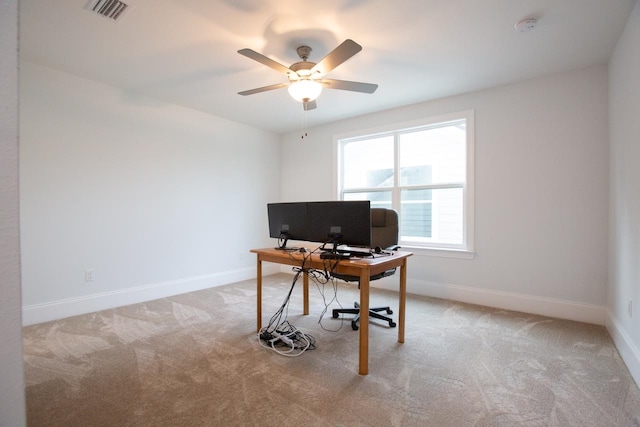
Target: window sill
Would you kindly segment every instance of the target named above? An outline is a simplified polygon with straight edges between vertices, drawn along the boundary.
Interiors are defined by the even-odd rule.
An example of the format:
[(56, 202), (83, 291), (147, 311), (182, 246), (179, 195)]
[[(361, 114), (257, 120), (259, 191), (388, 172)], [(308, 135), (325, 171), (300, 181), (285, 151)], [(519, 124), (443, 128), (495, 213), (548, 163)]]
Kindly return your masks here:
[(405, 250), (411, 252), (415, 255), (422, 256), (429, 256), (450, 258), (465, 259), (474, 259), (475, 255), (474, 251), (459, 249), (435, 248), (430, 248), (410, 246), (401, 246), (400, 251)]

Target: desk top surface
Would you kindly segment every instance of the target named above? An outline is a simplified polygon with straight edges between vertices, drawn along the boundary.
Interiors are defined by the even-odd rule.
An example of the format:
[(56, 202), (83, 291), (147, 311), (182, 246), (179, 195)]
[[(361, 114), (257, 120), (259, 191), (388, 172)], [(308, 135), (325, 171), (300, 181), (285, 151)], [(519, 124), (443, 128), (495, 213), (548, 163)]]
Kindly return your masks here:
[(276, 262), (284, 262), (288, 260), (292, 262), (299, 263), (306, 259), (315, 263), (333, 263), (338, 262), (343, 265), (347, 264), (357, 266), (357, 265), (371, 267), (377, 265), (392, 263), (395, 264), (408, 257), (413, 255), (411, 252), (399, 251), (377, 254), (373, 252), (372, 257), (353, 257), (346, 259), (320, 259), (320, 251), (315, 248), (308, 249), (304, 252), (297, 250), (287, 250), (272, 248), (263, 248), (261, 249), (252, 249), (251, 252), (257, 254), (266, 261), (274, 260)]

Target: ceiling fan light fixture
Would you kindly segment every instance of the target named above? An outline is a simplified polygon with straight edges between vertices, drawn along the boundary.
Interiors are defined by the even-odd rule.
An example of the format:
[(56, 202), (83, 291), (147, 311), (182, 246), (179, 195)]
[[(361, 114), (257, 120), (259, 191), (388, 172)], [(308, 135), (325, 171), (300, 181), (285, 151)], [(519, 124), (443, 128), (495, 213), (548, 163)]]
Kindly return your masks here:
[(254, 89), (238, 92), (239, 95), (246, 96), (287, 87), (290, 94), (294, 99), (303, 104), (303, 111), (311, 110), (316, 108), (316, 99), (321, 93), (324, 85), (329, 89), (336, 89), (371, 94), (375, 92), (378, 86), (377, 84), (330, 79), (325, 79), (325, 75), (361, 51), (362, 47), (351, 39), (347, 39), (334, 49), (318, 63), (307, 61), (311, 48), (307, 46), (301, 46), (296, 50), (302, 61), (297, 62), (287, 67), (262, 54), (248, 48), (240, 49), (238, 53), (277, 71), (287, 76), (288, 82), (259, 87)]
[(300, 102), (309, 102), (314, 100), (321, 94), (322, 90), (322, 84), (316, 81), (308, 79), (303, 79), (294, 82), (289, 85), (288, 90), (289, 94), (296, 100)]

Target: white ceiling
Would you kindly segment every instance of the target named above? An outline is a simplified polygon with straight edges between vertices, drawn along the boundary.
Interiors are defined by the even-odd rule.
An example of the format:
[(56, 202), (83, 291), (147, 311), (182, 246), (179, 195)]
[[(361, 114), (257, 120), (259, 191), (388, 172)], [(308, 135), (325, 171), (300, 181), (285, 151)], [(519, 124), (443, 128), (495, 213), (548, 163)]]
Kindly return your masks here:
[[(372, 95), (338, 90), (325, 90), (317, 100), (318, 108), (307, 113), (308, 126), (312, 126), (363, 114), (536, 77), (607, 62), (636, 0), (324, 0), (320, 1), (266, 0), (123, 0), (132, 6), (119, 22), (112, 22), (85, 9), (88, 0), (20, 0), (20, 54), (22, 59), (44, 65), (151, 97), (279, 133), (298, 130), (302, 119), (302, 106), (283, 89), (242, 97), (236, 92), (287, 81), (283, 74), (238, 54), (240, 48), (251, 48), (287, 66), (298, 61), (295, 48), (303, 43), (312, 47), (310, 61), (317, 62), (345, 39), (351, 38), (363, 46), (363, 50), (328, 74), (329, 78), (377, 83), (380, 88)], [(514, 31), (514, 23), (529, 17), (538, 17), (538, 25), (534, 31), (522, 33)]]

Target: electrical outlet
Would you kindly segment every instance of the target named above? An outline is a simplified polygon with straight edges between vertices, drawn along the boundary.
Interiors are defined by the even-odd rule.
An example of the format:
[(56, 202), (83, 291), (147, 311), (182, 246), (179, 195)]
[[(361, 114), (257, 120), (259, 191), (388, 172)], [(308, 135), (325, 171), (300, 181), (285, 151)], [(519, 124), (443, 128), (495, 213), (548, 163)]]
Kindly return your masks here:
[(85, 282), (90, 282), (95, 280), (95, 270), (93, 269), (86, 269), (85, 272)]
[(628, 300), (628, 314), (631, 319), (632, 317), (632, 300)]

